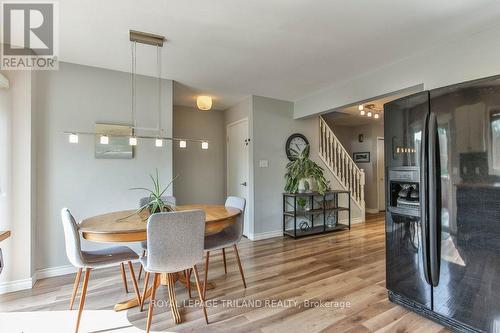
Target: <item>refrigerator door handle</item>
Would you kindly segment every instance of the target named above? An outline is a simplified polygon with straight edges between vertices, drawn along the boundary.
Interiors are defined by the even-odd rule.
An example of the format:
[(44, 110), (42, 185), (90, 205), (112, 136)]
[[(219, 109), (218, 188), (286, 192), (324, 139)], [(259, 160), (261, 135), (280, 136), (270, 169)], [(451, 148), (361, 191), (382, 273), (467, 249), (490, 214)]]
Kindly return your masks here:
[(435, 287), (439, 284), (440, 266), (440, 249), (441, 223), (440, 219), (441, 213), (440, 157), (437, 120), (435, 114), (431, 112), (429, 116), (428, 125), (428, 192), (428, 199), (428, 232), (429, 236), (428, 249), (431, 285)]
[(426, 115), (423, 122), (423, 126), (421, 138), (421, 146), (420, 181), (420, 209), (421, 227), (422, 249), (424, 276), (428, 284), (432, 284), (430, 273), (429, 256), (429, 237), (428, 214), (427, 207), (428, 209), (428, 201), (427, 197), (428, 191), (428, 153), (427, 155), (428, 147), (428, 125), (429, 115)]

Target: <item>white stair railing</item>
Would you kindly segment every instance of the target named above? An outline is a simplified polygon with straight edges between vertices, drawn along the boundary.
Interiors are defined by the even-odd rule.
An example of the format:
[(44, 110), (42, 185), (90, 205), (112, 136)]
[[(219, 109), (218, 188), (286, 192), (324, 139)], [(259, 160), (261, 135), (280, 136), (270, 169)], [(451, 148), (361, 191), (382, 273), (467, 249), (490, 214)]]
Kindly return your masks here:
[(364, 171), (356, 165), (350, 155), (342, 145), (331, 129), (321, 116), (319, 118), (319, 129), (320, 133), (319, 146), (319, 155), (328, 168), (336, 178), (343, 188), (350, 191), (351, 198), (359, 207), (362, 211), (364, 216), (365, 204), (364, 196), (365, 176)]

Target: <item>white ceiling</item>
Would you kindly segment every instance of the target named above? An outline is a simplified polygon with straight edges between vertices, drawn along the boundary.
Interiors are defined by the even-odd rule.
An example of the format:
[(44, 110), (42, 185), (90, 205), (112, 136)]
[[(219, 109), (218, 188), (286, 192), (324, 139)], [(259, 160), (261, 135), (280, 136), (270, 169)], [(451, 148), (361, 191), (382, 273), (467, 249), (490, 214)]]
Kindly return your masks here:
[[(220, 108), (233, 104), (247, 95), (252, 94), (294, 101), (312, 93), (441, 44), (476, 32), (497, 23), (500, 16), (500, 1), (494, 0), (358, 0), (256, 0), (246, 1), (224, 0), (107, 0), (60, 0), (60, 60), (69, 62), (124, 71), (130, 71), (130, 45), (128, 39), (129, 29), (165, 35), (168, 41), (163, 51), (163, 77), (178, 81), (184, 87), (191, 87), (177, 92), (174, 103), (194, 106), (191, 94), (204, 91), (213, 94)], [(138, 73), (155, 76), (156, 54), (152, 47), (140, 45), (138, 49)]]
[(209, 89), (201, 89), (183, 84), (177, 81), (174, 82), (173, 90), (174, 94), (173, 93), (174, 104), (176, 105), (192, 107), (196, 107), (196, 102), (197, 96), (201, 95), (205, 95), (212, 96), (212, 110), (224, 110), (231, 106), (235, 105), (246, 97), (248, 95), (238, 94), (229, 94), (222, 92)]

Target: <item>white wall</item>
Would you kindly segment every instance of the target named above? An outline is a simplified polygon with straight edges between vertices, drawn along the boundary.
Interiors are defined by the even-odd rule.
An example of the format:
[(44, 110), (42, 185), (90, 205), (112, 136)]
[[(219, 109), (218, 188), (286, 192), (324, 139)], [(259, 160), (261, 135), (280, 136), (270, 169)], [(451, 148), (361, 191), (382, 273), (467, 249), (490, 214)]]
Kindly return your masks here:
[(11, 136), (12, 114), (11, 89), (4, 89), (0, 88), (0, 142), (3, 144), (0, 144), (0, 230), (7, 230), (10, 226), (10, 200), (9, 200), (11, 189), (11, 153), (12, 149)]
[(0, 221), (0, 230), (11, 230), (13, 236), (0, 244), (4, 252), (5, 268), (0, 278), (0, 293), (31, 287), (31, 277), (33, 273), (32, 242), (32, 223), (33, 215), (32, 190), (34, 183), (31, 166), (33, 154), (31, 145), (32, 139), (31, 127), (32, 123), (31, 104), (31, 73), (27, 71), (9, 71), (4, 74), (10, 79), (10, 87), (8, 91), (2, 91), (2, 104), (8, 108), (6, 115), (11, 129), (4, 137), (8, 140), (1, 143), (9, 146), (4, 153), (8, 158), (10, 162), (2, 173), (8, 179), (4, 181), (5, 196), (1, 199), (8, 208), (4, 215), (8, 219)]
[(183, 138), (205, 139), (209, 141), (209, 150), (201, 150), (201, 144), (187, 142), (187, 148), (179, 148), (178, 142), (173, 146), (174, 175), (179, 176), (175, 181), (174, 193), (178, 204), (224, 204), (226, 195), (226, 170), (225, 156), (226, 152), (225, 137), (226, 130), (224, 112), (215, 110), (209, 111), (201, 111), (195, 108), (179, 106), (174, 106), (173, 121), (173, 129), (174, 137)]
[[(37, 269), (44, 269), (68, 264), (65, 253), (63, 232), (59, 215), (61, 207), (68, 207), (78, 220), (101, 213), (137, 207), (139, 199), (146, 193), (128, 190), (132, 187), (150, 187), (150, 180), (148, 174), (153, 173), (158, 168), (162, 183), (167, 183), (172, 177), (172, 146), (169, 142), (162, 148), (156, 148), (152, 140), (139, 140), (133, 159), (123, 160), (94, 159), (94, 137), (81, 135), (79, 145), (69, 144), (67, 136), (62, 133), (66, 130), (76, 130), (92, 131), (96, 122), (130, 124), (131, 120), (130, 101), (130, 74), (126, 73), (60, 62), (59, 71), (41, 71), (36, 74), (34, 82), (35, 92), (33, 105), (36, 116), (37, 166), (37, 199), (36, 230), (38, 247), (36, 259)], [(142, 127), (157, 127), (157, 81), (153, 78), (139, 77), (137, 91), (137, 126)], [(162, 126), (166, 131), (166, 136), (172, 136), (172, 81), (163, 80), (162, 114)], [(99, 247), (96, 243), (84, 242), (83, 246), (87, 248)]]
[(369, 99), (423, 83), (425, 90), (479, 78), (500, 74), (500, 42), (500, 25), (491, 27), (485, 27), (484, 31), (448, 43), (444, 43), (433, 49), (402, 60), (394, 64), (377, 69), (371, 72), (308, 96), (295, 102), (294, 117), (299, 118), (324, 112)]

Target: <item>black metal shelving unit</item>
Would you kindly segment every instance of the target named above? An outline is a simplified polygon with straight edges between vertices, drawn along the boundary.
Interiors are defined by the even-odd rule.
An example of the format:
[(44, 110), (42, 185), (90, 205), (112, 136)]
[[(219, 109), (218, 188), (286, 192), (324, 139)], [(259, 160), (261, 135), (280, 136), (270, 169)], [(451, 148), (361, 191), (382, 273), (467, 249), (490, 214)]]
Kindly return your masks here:
[[(351, 210), (350, 195), (349, 191), (339, 190), (334, 190), (321, 194), (317, 192), (301, 193), (283, 193), (283, 234), (295, 238), (311, 235), (344, 230), (350, 230), (351, 226)], [(297, 203), (298, 198), (306, 198), (310, 204), (309, 209), (300, 210)], [(305, 218), (311, 224), (307, 229), (303, 230), (297, 225), (298, 218)], [(339, 222), (339, 212), (347, 212), (348, 215), (347, 224)], [(348, 203), (347, 207), (339, 206), (339, 195), (345, 195)], [(327, 215), (334, 213), (335, 219), (335, 225), (327, 225)]]

